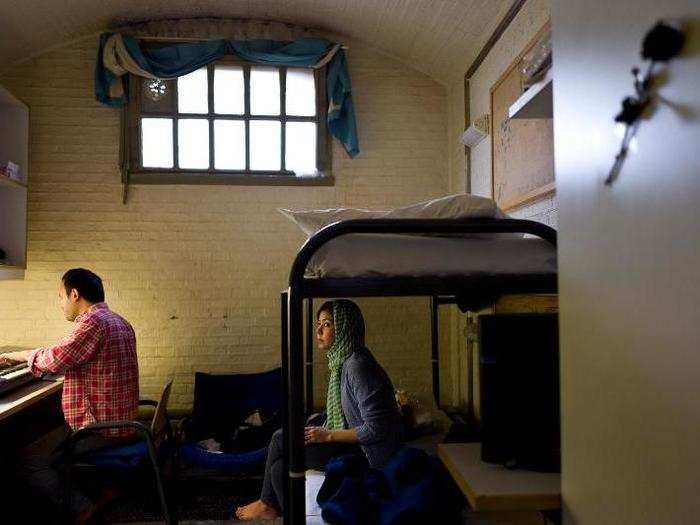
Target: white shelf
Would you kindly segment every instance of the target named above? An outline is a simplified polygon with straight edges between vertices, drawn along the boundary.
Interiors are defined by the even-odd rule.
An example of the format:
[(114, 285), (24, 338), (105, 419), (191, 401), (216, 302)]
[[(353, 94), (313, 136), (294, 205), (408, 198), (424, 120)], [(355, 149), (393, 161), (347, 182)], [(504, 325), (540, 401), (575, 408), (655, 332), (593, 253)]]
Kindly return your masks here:
[(0, 162), (4, 163), (10, 160), (20, 166), (22, 181), (12, 180), (4, 174), (0, 174), (0, 248), (5, 252), (7, 260), (13, 265), (0, 265), (0, 280), (9, 279), (23, 279), (25, 274), (27, 242), (27, 183), (28, 179), (29, 109), (24, 103), (0, 85)]
[(2, 174), (0, 174), (0, 186), (4, 186), (19, 187), (25, 188), (27, 187), (25, 183), (10, 178)]
[(509, 108), (509, 118), (514, 119), (552, 118), (553, 114), (552, 101), (552, 77), (550, 68), (542, 80), (534, 84), (525, 91)]
[(23, 102), (16, 97), (4, 87), (0, 86), (0, 106), (18, 107), (23, 109), (28, 110), (28, 106)]

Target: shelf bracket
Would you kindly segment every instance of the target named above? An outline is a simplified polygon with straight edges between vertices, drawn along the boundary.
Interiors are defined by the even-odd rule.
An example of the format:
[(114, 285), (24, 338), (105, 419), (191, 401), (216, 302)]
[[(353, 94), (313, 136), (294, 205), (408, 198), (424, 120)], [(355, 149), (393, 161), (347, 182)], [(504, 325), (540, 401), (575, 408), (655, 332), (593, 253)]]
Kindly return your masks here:
[(128, 191), (129, 185), (128, 180), (127, 180), (122, 183), (122, 204), (126, 204), (128, 196)]

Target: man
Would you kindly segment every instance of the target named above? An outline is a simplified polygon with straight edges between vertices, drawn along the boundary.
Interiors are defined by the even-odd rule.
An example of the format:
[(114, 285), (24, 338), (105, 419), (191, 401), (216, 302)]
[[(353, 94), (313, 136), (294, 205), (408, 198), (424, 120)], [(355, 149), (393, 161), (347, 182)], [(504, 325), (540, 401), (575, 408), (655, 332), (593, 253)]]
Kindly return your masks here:
[[(59, 302), (66, 319), (76, 323), (72, 333), (55, 346), (3, 354), (0, 357), (5, 362), (27, 362), (31, 372), (38, 377), (47, 373), (64, 375), (62, 402), (65, 425), (40, 439), (25, 450), (22, 467), (23, 477), (35, 492), (42, 495), (46, 501), (60, 506), (64, 490), (59, 470), (65, 453), (63, 445), (71, 432), (93, 423), (136, 419), (138, 407), (138, 370), (134, 329), (126, 320), (110, 310), (105, 302), (102, 281), (99, 276), (86, 269), (79, 268), (67, 271), (63, 276), (59, 288)], [(95, 433), (78, 443), (75, 453), (79, 455), (132, 440), (132, 429), (111, 429)], [(76, 491), (72, 496), (71, 507), (78, 522), (85, 521), (95, 512), (96, 506), (82, 493)]]

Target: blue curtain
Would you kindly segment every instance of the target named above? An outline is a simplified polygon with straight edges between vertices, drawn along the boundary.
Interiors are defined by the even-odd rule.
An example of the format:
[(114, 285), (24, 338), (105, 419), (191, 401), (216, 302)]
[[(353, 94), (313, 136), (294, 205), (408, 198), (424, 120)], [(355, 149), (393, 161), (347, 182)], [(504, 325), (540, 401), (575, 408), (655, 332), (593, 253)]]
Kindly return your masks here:
[[(150, 47), (144, 50), (135, 38), (123, 35), (122, 39), (125, 47), (132, 60), (143, 70), (158, 78), (167, 79), (185, 75), (230, 53), (250, 62), (267, 65), (298, 67), (310, 67), (318, 63), (336, 44), (322, 39), (306, 38), (288, 42), (265, 40), (217, 40), (193, 43), (176, 43)], [(351, 158), (359, 154), (359, 143), (351, 91), (351, 85), (345, 53), (339, 48), (328, 64), (326, 83), (329, 105), (327, 119), (328, 131), (342, 143)], [(110, 94), (110, 86), (121, 80), (104, 65), (103, 52), (110, 33), (103, 33), (100, 38), (95, 74), (95, 95), (97, 100), (103, 104), (114, 107), (123, 106), (127, 101), (126, 88), (121, 95)]]

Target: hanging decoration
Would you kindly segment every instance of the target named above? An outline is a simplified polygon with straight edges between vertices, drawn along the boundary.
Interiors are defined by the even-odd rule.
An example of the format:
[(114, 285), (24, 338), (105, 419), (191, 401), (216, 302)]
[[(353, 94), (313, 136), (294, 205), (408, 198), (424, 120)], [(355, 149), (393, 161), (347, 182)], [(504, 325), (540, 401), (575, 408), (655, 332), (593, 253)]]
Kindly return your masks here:
[(165, 96), (167, 92), (167, 86), (163, 80), (159, 79), (153, 79), (143, 85), (147, 95), (153, 102), (157, 102)]
[(649, 61), (646, 71), (643, 75), (638, 67), (634, 67), (632, 71), (635, 94), (622, 100), (622, 110), (615, 116), (614, 121), (624, 126), (624, 132), (621, 146), (610, 171), (605, 181), (605, 185), (612, 185), (619, 175), (629, 151), (630, 144), (635, 135), (644, 115), (650, 108), (657, 96), (654, 83), (656, 79), (656, 70), (659, 64), (670, 60), (680, 54), (685, 41), (684, 35), (681, 29), (667, 22), (658, 21), (645, 35), (642, 45), (641, 56), (643, 60)]

